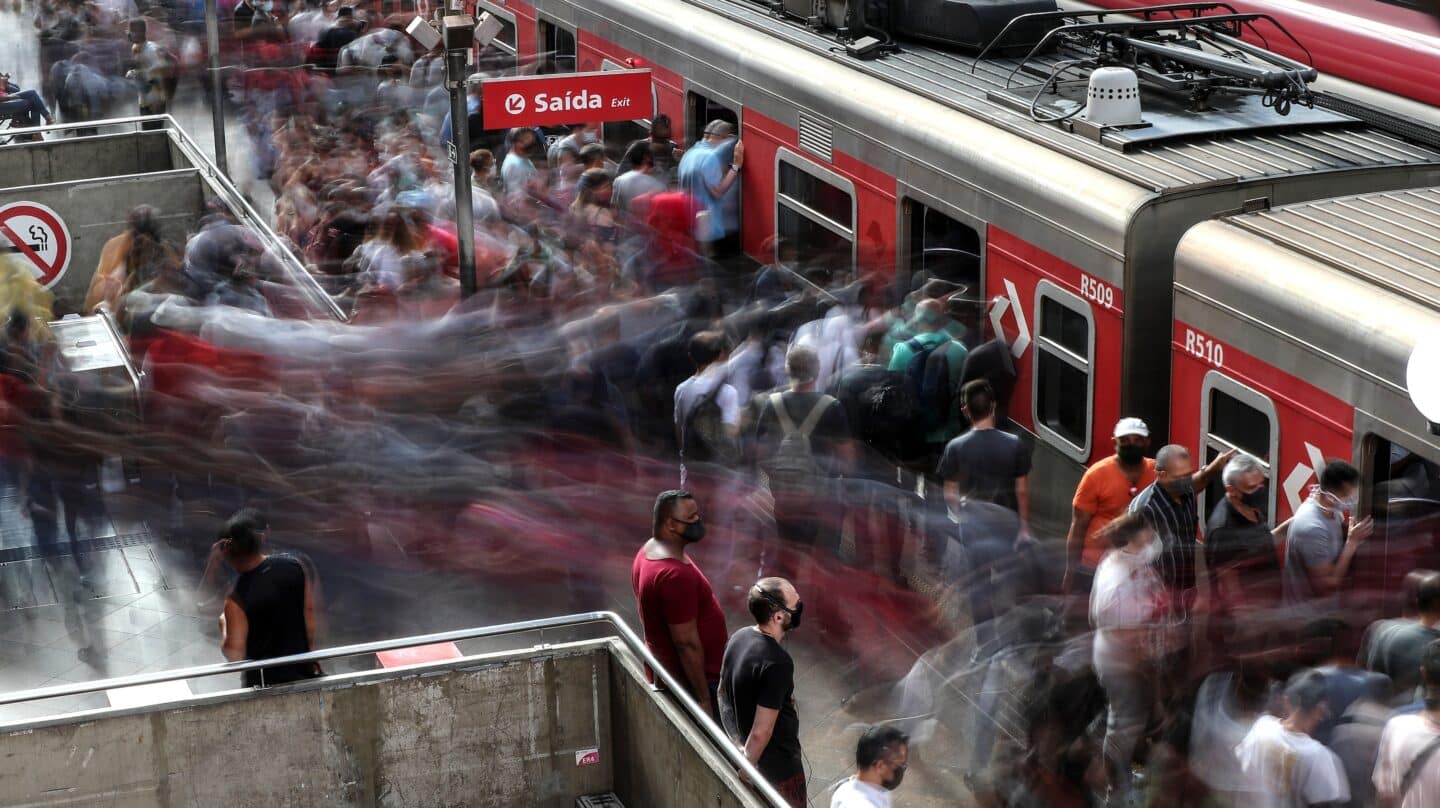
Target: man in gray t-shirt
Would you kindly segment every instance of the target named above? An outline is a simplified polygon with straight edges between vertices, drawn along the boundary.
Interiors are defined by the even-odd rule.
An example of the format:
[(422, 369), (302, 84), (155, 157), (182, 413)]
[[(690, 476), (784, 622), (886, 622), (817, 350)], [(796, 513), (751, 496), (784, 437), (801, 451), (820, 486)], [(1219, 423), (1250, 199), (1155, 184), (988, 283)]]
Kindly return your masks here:
[[(1371, 519), (1353, 521), (1358, 501), (1359, 471), (1345, 461), (1333, 460), (1321, 471), (1319, 488), (1297, 510), (1288, 528), (1282, 577), (1282, 598), (1286, 606), (1319, 605), (1317, 599), (1331, 599), (1343, 585), (1355, 553), (1372, 531)], [(1345, 513), (1353, 515), (1350, 527), (1346, 528)]]

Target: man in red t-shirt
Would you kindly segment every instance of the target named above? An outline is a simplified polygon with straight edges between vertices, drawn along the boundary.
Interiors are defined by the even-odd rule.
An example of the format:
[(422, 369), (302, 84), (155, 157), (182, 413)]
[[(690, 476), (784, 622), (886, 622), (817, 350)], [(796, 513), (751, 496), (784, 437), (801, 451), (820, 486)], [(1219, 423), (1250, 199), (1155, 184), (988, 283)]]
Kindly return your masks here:
[(632, 584), (647, 646), (666, 670), (679, 680), (707, 713), (715, 717), (715, 695), (728, 634), (725, 619), (708, 579), (686, 555), (685, 547), (702, 539), (705, 531), (696, 501), (688, 491), (672, 490), (658, 495), (653, 512), (653, 535), (636, 554), (632, 567)]

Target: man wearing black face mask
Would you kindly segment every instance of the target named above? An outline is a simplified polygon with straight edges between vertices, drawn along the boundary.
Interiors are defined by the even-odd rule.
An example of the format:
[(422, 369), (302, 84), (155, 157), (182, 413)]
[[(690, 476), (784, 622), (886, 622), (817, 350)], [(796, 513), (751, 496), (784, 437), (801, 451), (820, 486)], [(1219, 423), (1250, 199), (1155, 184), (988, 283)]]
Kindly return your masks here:
[(1113, 434), (1116, 450), (1115, 455), (1095, 463), (1084, 474), (1072, 500), (1072, 519), (1066, 542), (1066, 567), (1062, 587), (1062, 593), (1081, 596), (1089, 594), (1096, 569), (1109, 544), (1101, 531), (1113, 520), (1123, 514), (1138, 494), (1156, 480), (1155, 461), (1143, 455), (1151, 442), (1148, 427), (1140, 418), (1126, 417), (1117, 422)]
[(718, 684), (726, 641), (725, 618), (707, 578), (686, 554), (685, 547), (703, 539), (706, 530), (694, 497), (688, 491), (674, 490), (659, 494), (653, 511), (653, 535), (636, 554), (632, 567), (632, 584), (647, 646), (666, 670), (683, 684), (704, 711), (714, 717), (715, 692)]
[(1215, 505), (1206, 527), (1205, 555), (1208, 568), (1212, 571), (1213, 591), (1217, 595), (1216, 612), (1229, 614), (1237, 605), (1258, 606), (1278, 601), (1279, 565), (1269, 523), (1269, 491), (1264, 467), (1258, 459), (1246, 453), (1237, 453), (1226, 466), (1222, 476), (1225, 494)]
[(1198, 539), (1199, 526), (1197, 492), (1204, 489), (1211, 477), (1227, 464), (1236, 453), (1233, 449), (1223, 453), (1197, 473), (1189, 449), (1172, 443), (1161, 448), (1155, 458), (1156, 481), (1138, 494), (1129, 507), (1128, 512), (1139, 514), (1156, 533), (1162, 549), (1155, 563), (1170, 596), (1172, 618), (1181, 619), (1186, 617), (1198, 593), (1203, 592), (1204, 561)]
[(830, 808), (891, 808), (891, 793), (900, 786), (908, 766), (908, 735), (893, 727), (878, 725), (866, 729), (858, 742), (856, 754), (857, 773), (853, 777), (841, 783), (832, 796)]
[(807, 805), (805, 778), (799, 736), (799, 721), (793, 698), (794, 664), (781, 642), (788, 632), (800, 627), (804, 604), (792, 584), (783, 578), (763, 578), (749, 590), (748, 607), (757, 624), (737, 631), (730, 639), (725, 650), (718, 696), (721, 722), (727, 732), (763, 774), (794, 807)]

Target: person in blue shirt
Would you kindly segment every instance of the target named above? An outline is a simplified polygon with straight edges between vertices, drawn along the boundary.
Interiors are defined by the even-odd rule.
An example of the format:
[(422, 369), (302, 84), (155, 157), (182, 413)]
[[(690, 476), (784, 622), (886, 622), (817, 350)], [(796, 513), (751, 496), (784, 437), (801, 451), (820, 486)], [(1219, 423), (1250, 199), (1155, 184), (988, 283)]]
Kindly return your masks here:
[(733, 254), (739, 251), (738, 205), (734, 197), (738, 192), (737, 181), (744, 163), (744, 144), (736, 138), (734, 124), (718, 119), (710, 122), (705, 128), (701, 140), (683, 154), (677, 169), (679, 184), (695, 201), (698, 211), (695, 232), (696, 239), (706, 257), (717, 258)]

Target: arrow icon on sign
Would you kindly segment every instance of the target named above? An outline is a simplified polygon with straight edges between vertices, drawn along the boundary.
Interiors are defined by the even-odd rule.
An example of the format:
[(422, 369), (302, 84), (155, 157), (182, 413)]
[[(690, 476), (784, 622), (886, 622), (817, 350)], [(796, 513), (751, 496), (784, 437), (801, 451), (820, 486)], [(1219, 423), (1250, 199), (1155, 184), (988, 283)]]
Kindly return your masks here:
[(1017, 336), (1011, 343), (1011, 350), (1014, 357), (1018, 359), (1024, 352), (1032, 340), (1017, 288), (1011, 280), (1004, 280), (1007, 294), (1005, 298), (1000, 298), (992, 308), (990, 315), (990, 320), (996, 336), (1005, 337), (1002, 321), (1004, 314), (1013, 307), (1015, 311), (1015, 318), (1017, 325)]
[(1284, 481), (1283, 486), (1292, 514), (1296, 511), (1302, 502), (1301, 492), (1313, 476), (1317, 478), (1325, 463), (1322, 451), (1307, 442), (1304, 445), (1310, 465), (1299, 463), (1294, 467)]

